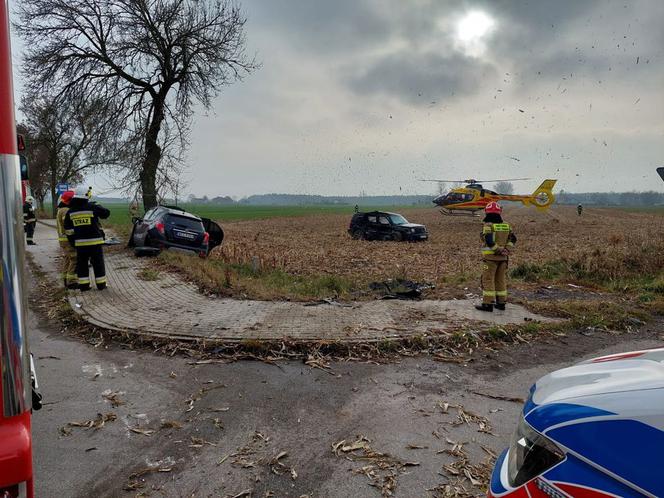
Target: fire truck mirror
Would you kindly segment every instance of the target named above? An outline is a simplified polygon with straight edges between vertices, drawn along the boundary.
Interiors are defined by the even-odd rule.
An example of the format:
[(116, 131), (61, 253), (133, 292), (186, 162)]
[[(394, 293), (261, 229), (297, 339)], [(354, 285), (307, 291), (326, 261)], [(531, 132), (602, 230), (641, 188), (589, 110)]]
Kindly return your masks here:
[(26, 157), (22, 155), (20, 155), (20, 161), (21, 181), (25, 181), (29, 180), (29, 171), (28, 162)]

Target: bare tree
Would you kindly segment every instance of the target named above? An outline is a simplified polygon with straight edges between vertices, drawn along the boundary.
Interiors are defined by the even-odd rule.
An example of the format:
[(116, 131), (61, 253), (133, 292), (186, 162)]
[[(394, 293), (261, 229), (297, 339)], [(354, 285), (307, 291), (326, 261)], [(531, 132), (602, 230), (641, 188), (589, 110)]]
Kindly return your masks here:
[(495, 189), (498, 193), (510, 195), (514, 193), (514, 187), (513, 183), (506, 181), (500, 181), (495, 183), (494, 187)]
[(443, 195), (446, 191), (446, 182), (438, 181), (437, 184), (437, 195)]
[(193, 104), (199, 101), (207, 110), (222, 86), (233, 83), (257, 67), (256, 63), (245, 55), (244, 27), (246, 20), (233, 0), (25, 0), (19, 4), (20, 24), (16, 27), (27, 44), (25, 70), (31, 89), (41, 91), (48, 87), (53, 88), (62, 96), (74, 94), (104, 99), (117, 107), (116, 119), (125, 128), (125, 138), (135, 149), (132, 171), (126, 178), (133, 178), (140, 185), (145, 210), (157, 204), (160, 170), (164, 150), (170, 148), (170, 158), (177, 163), (186, 145)]
[(103, 102), (97, 100), (85, 106), (81, 103), (71, 101), (64, 105), (47, 96), (37, 97), (28, 94), (22, 99), (21, 110), (26, 118), (22, 126), (28, 136), (28, 157), (31, 174), (31, 186), (42, 203), (47, 192), (51, 193), (53, 216), (56, 210), (56, 187), (59, 182), (76, 183), (82, 181), (84, 172), (118, 163), (122, 160), (123, 149), (115, 143), (112, 122), (107, 117), (108, 109)]

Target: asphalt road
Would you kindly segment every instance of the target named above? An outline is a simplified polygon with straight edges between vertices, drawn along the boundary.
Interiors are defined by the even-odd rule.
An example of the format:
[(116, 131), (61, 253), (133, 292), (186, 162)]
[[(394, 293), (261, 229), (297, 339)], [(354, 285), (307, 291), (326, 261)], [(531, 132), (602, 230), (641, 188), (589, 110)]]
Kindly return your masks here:
[[(31, 341), (46, 407), (33, 415), (37, 497), (141, 496), (380, 497), (380, 490), (369, 483), (390, 484), (390, 472), (394, 471), (394, 497), (436, 496), (431, 490), (452, 478), (442, 467), (461, 458), (440, 451), (454, 449), (454, 443), (461, 443), (471, 465), (482, 462), (507, 444), (521, 408), (520, 403), (491, 399), (483, 394), (523, 397), (534, 380), (543, 374), (590, 356), (659, 345), (656, 329), (624, 336), (573, 334), (554, 343), (522, 344), (497, 353), (479, 352), (468, 366), (436, 362), (428, 357), (404, 358), (401, 362), (382, 365), (349, 361), (332, 363), (327, 371), (294, 360), (275, 365), (254, 361), (194, 365), (190, 358), (127, 349), (111, 344), (89, 344), (77, 338), (66, 337), (33, 314), (30, 318)], [(351, 443), (364, 436), (373, 450), (391, 455), (380, 460), (352, 461), (333, 453), (332, 446), (343, 439)], [(110, 412), (116, 416), (99, 428), (71, 427), (70, 423), (83, 423)], [(466, 483), (470, 494), (481, 495), (483, 490)], [(464, 405), (464, 413), (454, 405)]]

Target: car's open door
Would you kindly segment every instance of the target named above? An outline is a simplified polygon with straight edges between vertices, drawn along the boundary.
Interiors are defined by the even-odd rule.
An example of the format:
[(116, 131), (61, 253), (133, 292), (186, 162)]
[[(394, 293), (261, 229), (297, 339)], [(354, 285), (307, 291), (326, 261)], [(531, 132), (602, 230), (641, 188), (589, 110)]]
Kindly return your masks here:
[(220, 225), (213, 221), (207, 218), (201, 218), (204, 227), (209, 236), (208, 249), (208, 253), (212, 251), (215, 247), (220, 246), (222, 242), (224, 237), (224, 232)]

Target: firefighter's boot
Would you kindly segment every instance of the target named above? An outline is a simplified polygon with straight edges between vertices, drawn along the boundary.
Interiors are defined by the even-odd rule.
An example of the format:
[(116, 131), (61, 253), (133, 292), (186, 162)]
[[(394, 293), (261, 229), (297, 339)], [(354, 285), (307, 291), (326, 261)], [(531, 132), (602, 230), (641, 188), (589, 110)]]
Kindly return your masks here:
[(496, 310), (499, 310), (504, 311), (506, 308), (506, 304), (504, 303), (497, 303), (494, 305)]
[(493, 312), (494, 305), (493, 304), (489, 304), (484, 303), (477, 305), (475, 305), (475, 307), (476, 309), (481, 311), (488, 312)]

